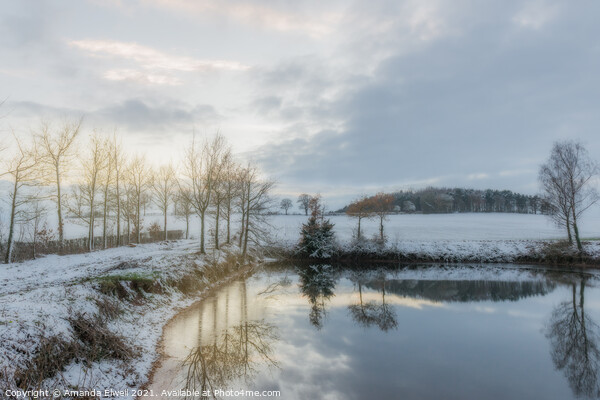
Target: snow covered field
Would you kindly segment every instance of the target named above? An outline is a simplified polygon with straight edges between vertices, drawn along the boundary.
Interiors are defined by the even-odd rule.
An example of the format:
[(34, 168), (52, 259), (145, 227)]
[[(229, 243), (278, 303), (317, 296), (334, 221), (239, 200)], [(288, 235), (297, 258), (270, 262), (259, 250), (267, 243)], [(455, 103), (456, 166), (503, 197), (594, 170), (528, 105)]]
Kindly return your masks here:
[[(547, 216), (528, 214), (483, 213), (467, 213), (465, 214), (438, 214), (420, 215), (412, 214), (390, 215), (384, 225), (385, 232), (391, 242), (414, 241), (441, 241), (488, 240), (526, 240), (557, 239), (566, 238), (563, 230), (558, 228)], [(287, 242), (297, 240), (301, 224), (306, 221), (306, 216), (286, 215), (273, 217), (274, 234), (279, 238)], [(334, 229), (338, 240), (345, 242), (351, 239), (357, 225), (357, 220), (346, 216), (331, 216), (331, 220), (335, 225)], [(600, 214), (591, 214), (583, 221), (580, 231), (583, 238), (600, 238)], [(361, 227), (362, 232), (365, 237), (371, 237), (379, 233), (379, 220), (362, 220)]]
[[(486, 213), (465, 213), (463, 214), (410, 214), (390, 215), (384, 225), (386, 234), (391, 242), (411, 241), (468, 240), (540, 240), (565, 238), (564, 230), (557, 227), (547, 216), (528, 214)], [(271, 219), (273, 237), (286, 243), (298, 241), (301, 226), (308, 218), (303, 215), (273, 215)], [(334, 229), (338, 240), (345, 242), (351, 239), (357, 224), (356, 220), (344, 215), (328, 216), (335, 225)], [(600, 210), (593, 209), (582, 220), (580, 230), (582, 238), (600, 238)], [(68, 219), (64, 229), (68, 238), (86, 237), (87, 229)], [(371, 237), (378, 234), (378, 219), (364, 219), (361, 224), (364, 237)], [(170, 215), (168, 225), (170, 230), (180, 229), (185, 231), (185, 221)], [(155, 221), (162, 227), (162, 216), (157, 214), (144, 216), (144, 226), (147, 227)], [(195, 237), (199, 236), (199, 221), (197, 217), (193, 217), (190, 223), (190, 234)], [(239, 228), (236, 221), (232, 226), (232, 232)], [(209, 218), (208, 230), (212, 229), (213, 221)], [(101, 234), (101, 229), (96, 228), (97, 235)], [(49, 221), (51, 228), (53, 221)]]

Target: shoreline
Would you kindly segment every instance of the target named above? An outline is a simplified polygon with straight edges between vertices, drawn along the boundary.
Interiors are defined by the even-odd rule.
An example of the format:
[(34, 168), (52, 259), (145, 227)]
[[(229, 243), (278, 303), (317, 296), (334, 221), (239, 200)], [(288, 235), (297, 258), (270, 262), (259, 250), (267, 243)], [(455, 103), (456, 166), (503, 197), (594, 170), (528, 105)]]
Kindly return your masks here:
[(161, 329), (161, 335), (155, 347), (156, 358), (152, 365), (152, 366), (146, 377), (146, 381), (139, 386), (139, 390), (146, 390), (148, 386), (152, 383), (155, 373), (160, 367), (165, 356), (164, 351), (165, 329), (177, 319), (181, 316), (182, 313), (207, 299), (224, 286), (240, 278), (251, 276), (255, 271), (258, 266), (263, 263), (259, 263), (257, 264), (249, 264), (243, 267), (239, 270), (220, 281), (202, 291), (192, 303), (183, 307), (178, 308), (175, 313), (164, 323)]
[(572, 246), (563, 241), (535, 240), (462, 240), (406, 241), (389, 245), (381, 245), (371, 239), (358, 243), (337, 244), (335, 248), (327, 258), (317, 258), (298, 253), (293, 245), (273, 246), (270, 251), (284, 259), (296, 261), (322, 263), (394, 263), (411, 264), (426, 263), (459, 264), (464, 263), (493, 264), (510, 263), (565, 267), (565, 271), (571, 268), (600, 268), (600, 240), (587, 240), (583, 242), (584, 249), (583, 254), (579, 254)]

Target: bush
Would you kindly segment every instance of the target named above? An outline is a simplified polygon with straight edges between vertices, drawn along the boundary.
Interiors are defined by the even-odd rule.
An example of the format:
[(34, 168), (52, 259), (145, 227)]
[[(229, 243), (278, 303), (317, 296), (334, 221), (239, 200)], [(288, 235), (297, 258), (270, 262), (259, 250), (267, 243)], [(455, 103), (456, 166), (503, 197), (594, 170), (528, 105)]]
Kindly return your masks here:
[(85, 349), (85, 358), (88, 362), (106, 359), (128, 360), (134, 356), (134, 351), (124, 343), (123, 339), (109, 330), (103, 320), (98, 317), (89, 317), (84, 313), (77, 313), (67, 319), (73, 330), (74, 337), (81, 342)]
[(163, 293), (163, 289), (159, 281), (152, 277), (144, 276), (137, 274), (128, 274), (124, 275), (111, 275), (98, 278), (99, 284), (98, 290), (103, 294), (115, 296), (122, 300), (125, 299), (129, 299), (134, 293), (138, 298), (143, 297), (143, 293)]
[(148, 231), (150, 236), (153, 240), (157, 240), (161, 239), (161, 234), (162, 236), (163, 231), (159, 224), (156, 221), (149, 226)]
[(75, 358), (80, 354), (80, 347), (75, 343), (64, 339), (58, 335), (47, 337), (40, 333), (39, 344), (37, 348), (33, 353), (31, 358), (26, 361), (23, 365), (17, 368), (14, 374), (14, 380), (17, 387), (25, 390), (33, 388), (39, 388), (43, 381), (54, 376), (61, 371)]

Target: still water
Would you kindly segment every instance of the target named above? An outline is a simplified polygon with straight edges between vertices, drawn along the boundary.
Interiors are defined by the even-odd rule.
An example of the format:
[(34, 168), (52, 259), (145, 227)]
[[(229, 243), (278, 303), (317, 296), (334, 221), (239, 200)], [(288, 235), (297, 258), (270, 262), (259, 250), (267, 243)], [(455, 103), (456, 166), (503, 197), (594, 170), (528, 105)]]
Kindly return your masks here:
[(355, 270), (324, 265), (288, 266), (274, 264), (266, 266), (249, 278), (231, 282), (200, 303), (184, 311), (165, 328), (163, 358), (148, 388), (157, 393), (167, 390), (188, 389), (225, 394), (216, 398), (236, 398), (231, 395), (242, 390), (279, 391), (281, 399), (549, 399), (600, 398), (600, 279), (595, 273), (562, 273), (546, 269), (510, 265), (500, 266), (401, 266)]

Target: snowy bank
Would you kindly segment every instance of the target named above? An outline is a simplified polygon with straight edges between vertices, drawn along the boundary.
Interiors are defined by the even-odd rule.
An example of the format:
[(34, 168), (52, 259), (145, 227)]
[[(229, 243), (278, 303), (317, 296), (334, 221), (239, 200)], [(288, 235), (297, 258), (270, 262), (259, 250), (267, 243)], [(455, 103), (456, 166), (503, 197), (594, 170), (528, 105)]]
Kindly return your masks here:
[(126, 397), (133, 398), (133, 390), (144, 384), (158, 354), (154, 351), (161, 336), (163, 325), (179, 310), (196, 302), (203, 291), (235, 274), (240, 265), (235, 255), (221, 252), (203, 256), (196, 253), (197, 243), (192, 241), (179, 241), (118, 248), (81, 255), (53, 256), (17, 264), (3, 265), (0, 269), (0, 384), (3, 396), (6, 389), (84, 390), (89, 389), (128, 391)]
[[(373, 239), (357, 241), (338, 242), (330, 257), (335, 260), (368, 260), (412, 262), (471, 263), (524, 263), (569, 264), (582, 263), (579, 255), (574, 247), (564, 245), (564, 242), (547, 240), (449, 240), (427, 241), (406, 240), (382, 245)], [(600, 264), (600, 240), (583, 241), (584, 250), (583, 263), (596, 265)], [(296, 244), (292, 242), (284, 242), (279, 249), (284, 255), (293, 258), (304, 257), (296, 252)]]

